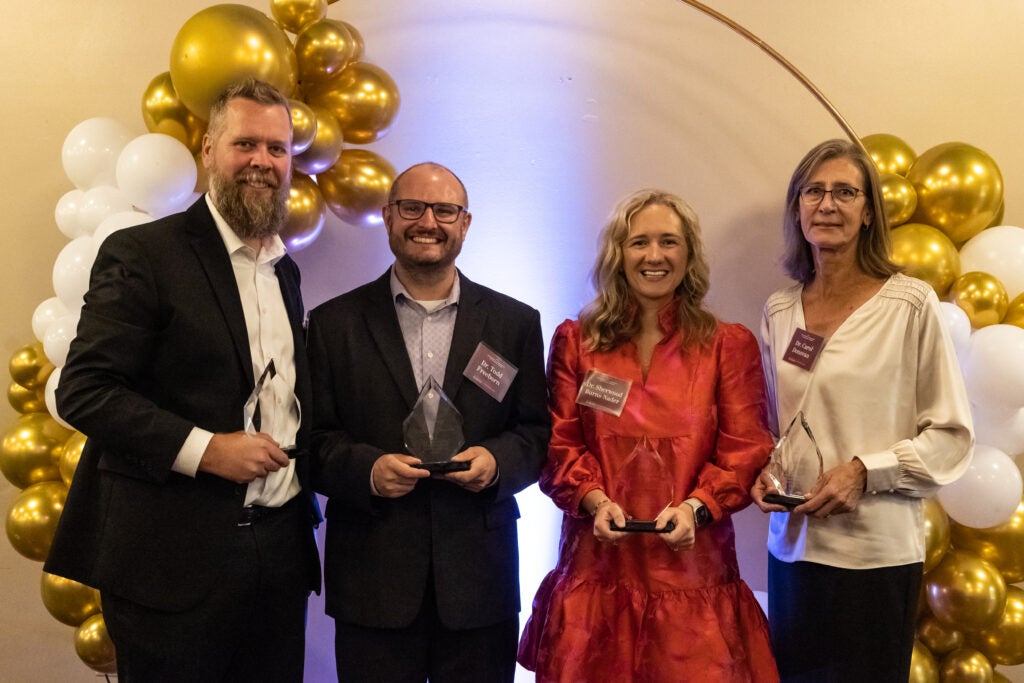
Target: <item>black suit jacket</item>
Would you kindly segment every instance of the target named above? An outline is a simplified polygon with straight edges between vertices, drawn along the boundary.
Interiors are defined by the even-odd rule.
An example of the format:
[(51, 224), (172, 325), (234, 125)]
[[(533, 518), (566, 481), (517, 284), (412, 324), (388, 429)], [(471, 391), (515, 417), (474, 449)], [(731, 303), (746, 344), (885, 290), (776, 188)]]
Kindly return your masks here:
[[(519, 610), (517, 520), (519, 513), (514, 494), (536, 481), (545, 458), (550, 430), (543, 363), (543, 344), (538, 311), (460, 276), (461, 293), (443, 388), (464, 417), (465, 447), (477, 445), (487, 448), (498, 462), (498, 483), (478, 494), (441, 480), (421, 479), (411, 493), (393, 500), (370, 495), (371, 466), (382, 453), (405, 453), (402, 424), (419, 395), (390, 292), (389, 272), (380, 278), (312, 310), (307, 335), (314, 390), (314, 480), (318, 491), (329, 496), (325, 567), (328, 614), (342, 621), (372, 627), (397, 628), (409, 625), (418, 613), (430, 578), (434, 583), (440, 620), (449, 628), (476, 628), (514, 617)], [(520, 370), (500, 404), (462, 375), (479, 342), (485, 343)]]
[[(218, 573), (226, 558), (220, 540), (236, 526), (247, 487), (200, 471), (194, 479), (171, 471), (171, 464), (194, 425), (216, 433), (243, 430), (242, 406), (255, 385), (243, 311), (230, 260), (204, 197), (183, 213), (115, 233), (105, 240), (95, 261), (76, 338), (73, 342), (56, 391), (59, 414), (88, 437), (44, 569), (157, 609), (173, 611), (194, 607), (216, 588)], [(294, 335), (297, 397), (307, 411), (311, 401), (308, 365), (305, 358), (298, 268), (286, 255), (275, 267)], [(308, 457), (299, 453), (296, 463), (303, 489), (303, 504), (315, 514)], [(310, 523), (308, 545), (309, 589), (319, 589), (319, 564)], [(300, 426), (298, 447), (308, 446), (309, 423)]]

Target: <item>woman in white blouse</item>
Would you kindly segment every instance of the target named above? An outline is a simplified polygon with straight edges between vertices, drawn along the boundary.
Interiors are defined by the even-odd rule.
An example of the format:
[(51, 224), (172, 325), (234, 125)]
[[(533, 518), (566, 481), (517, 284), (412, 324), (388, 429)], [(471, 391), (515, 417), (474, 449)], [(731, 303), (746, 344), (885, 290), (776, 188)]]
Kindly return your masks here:
[(786, 247), (784, 267), (797, 284), (772, 294), (765, 305), (762, 329), (764, 364), (775, 424), (784, 428), (801, 412), (823, 456), (823, 474), (802, 504), (790, 507), (765, 502), (764, 494), (777, 492), (766, 471), (750, 491), (756, 504), (771, 515), (769, 537), (769, 617), (772, 641), (783, 681), (908, 681), (924, 555), (921, 499), (960, 476), (969, 464), (973, 437), (969, 409), (955, 352), (942, 323), (938, 299), (928, 284), (902, 274), (890, 258), (890, 240), (876, 171), (870, 158), (852, 142), (831, 139), (813, 148), (798, 165), (789, 183), (784, 224)]

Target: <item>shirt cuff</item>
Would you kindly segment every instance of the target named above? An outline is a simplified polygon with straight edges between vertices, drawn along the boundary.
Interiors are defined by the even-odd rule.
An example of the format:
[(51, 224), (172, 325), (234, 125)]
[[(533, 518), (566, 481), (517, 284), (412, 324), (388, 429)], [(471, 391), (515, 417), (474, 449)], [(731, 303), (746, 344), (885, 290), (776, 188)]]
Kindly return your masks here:
[(195, 478), (196, 474), (203, 455), (214, 435), (213, 433), (194, 426), (178, 453), (171, 467), (172, 471)]
[(866, 468), (866, 481), (865, 492), (870, 494), (887, 493), (896, 491), (900, 471), (898, 458), (893, 451), (884, 451), (873, 453), (856, 455)]

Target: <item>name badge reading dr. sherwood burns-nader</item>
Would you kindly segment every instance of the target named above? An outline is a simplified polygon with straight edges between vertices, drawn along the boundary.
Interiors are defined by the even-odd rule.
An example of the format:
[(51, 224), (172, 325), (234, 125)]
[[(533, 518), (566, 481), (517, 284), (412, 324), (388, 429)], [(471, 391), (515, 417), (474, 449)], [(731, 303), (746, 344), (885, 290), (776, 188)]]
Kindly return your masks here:
[(503, 400), (519, 369), (481, 341), (462, 374), (498, 402)]
[(577, 394), (576, 403), (585, 406), (608, 413), (619, 417), (623, 411), (631, 386), (631, 381), (619, 378), (606, 374), (595, 369), (590, 369), (587, 374)]

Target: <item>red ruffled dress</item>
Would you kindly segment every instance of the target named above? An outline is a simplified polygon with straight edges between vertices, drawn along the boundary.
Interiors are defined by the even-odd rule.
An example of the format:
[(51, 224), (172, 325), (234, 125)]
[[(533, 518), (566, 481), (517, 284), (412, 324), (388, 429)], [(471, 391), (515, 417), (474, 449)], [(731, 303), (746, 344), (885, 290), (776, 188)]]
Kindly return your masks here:
[[(558, 564), (540, 586), (518, 650), (519, 663), (536, 672), (538, 682), (654, 681), (778, 682), (765, 616), (748, 586), (740, 579), (730, 514), (750, 504), (748, 490), (770, 455), (772, 441), (765, 423), (766, 403), (759, 348), (752, 334), (740, 325), (720, 323), (709, 346), (682, 351), (672, 303), (661, 311), (660, 322), (666, 338), (656, 346), (645, 382), (635, 346), (629, 342), (610, 352), (595, 353), (582, 349), (579, 322), (565, 320), (559, 327), (552, 342), (548, 371), (553, 432), (540, 487), (564, 512)], [(694, 496), (706, 503), (715, 522), (697, 531), (695, 549), (675, 553), (656, 534), (636, 533), (613, 545), (596, 541), (592, 518), (580, 511), (580, 502), (590, 490), (616, 491), (623, 465), (644, 436), (661, 457), (674, 491), (674, 505)], [(632, 382), (621, 417), (576, 404), (581, 382), (591, 368)]]

